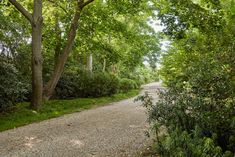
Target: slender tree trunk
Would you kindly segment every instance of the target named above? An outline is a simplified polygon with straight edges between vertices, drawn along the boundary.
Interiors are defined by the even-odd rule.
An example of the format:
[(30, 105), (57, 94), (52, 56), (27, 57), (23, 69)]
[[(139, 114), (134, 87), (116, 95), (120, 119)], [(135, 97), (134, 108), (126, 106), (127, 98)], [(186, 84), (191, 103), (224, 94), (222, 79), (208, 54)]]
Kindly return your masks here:
[(44, 100), (48, 100), (53, 94), (55, 88), (61, 76), (66, 62), (73, 45), (76, 34), (76, 31), (78, 27), (78, 21), (80, 18), (80, 16), (82, 9), (81, 5), (78, 1), (78, 4), (75, 15), (71, 24), (69, 33), (68, 33), (66, 45), (62, 52), (58, 58), (58, 59), (54, 68), (54, 70), (51, 78), (47, 84), (44, 88), (44, 94), (43, 96)]
[(48, 100), (53, 94), (55, 88), (61, 76), (66, 62), (73, 45), (75, 37), (76, 37), (76, 31), (78, 27), (78, 22), (80, 18), (81, 12), (84, 7), (94, 1), (95, 0), (87, 0), (85, 3), (84, 0), (77, 0), (77, 5), (75, 14), (71, 24), (70, 29), (68, 34), (66, 43), (65, 47), (60, 55), (59, 55), (51, 78), (44, 88), (44, 94), (43, 96), (44, 100)]
[(54, 68), (56, 67), (55, 64), (56, 66), (58, 59), (59, 61), (58, 57), (59, 57), (61, 53), (62, 39), (61, 33), (62, 33), (60, 28), (59, 23), (58, 15), (56, 13), (55, 15), (56, 22), (55, 25), (55, 33), (56, 33), (55, 35), (56, 43), (54, 51)]
[[(106, 68), (106, 64), (107, 64), (106, 58), (105, 57), (103, 63), (103, 67), (102, 71), (105, 72)], [(108, 42), (111, 46), (111, 34), (109, 32), (108, 37)]]
[(92, 73), (93, 67), (93, 57), (91, 53), (90, 53), (87, 58), (87, 67), (86, 68), (88, 72)]
[(106, 68), (106, 59), (104, 57), (103, 65), (102, 72), (105, 72)]
[(32, 64), (32, 89), (33, 93), (32, 94), (32, 98), (30, 107), (37, 110), (38, 109), (41, 107), (42, 103), (42, 94), (43, 88), (42, 69), (42, 56), (41, 52), (42, 32), (42, 25), (43, 21), (42, 14), (42, 0), (34, 0), (34, 5), (33, 18), (34, 22), (32, 25), (32, 60), (31, 58)]

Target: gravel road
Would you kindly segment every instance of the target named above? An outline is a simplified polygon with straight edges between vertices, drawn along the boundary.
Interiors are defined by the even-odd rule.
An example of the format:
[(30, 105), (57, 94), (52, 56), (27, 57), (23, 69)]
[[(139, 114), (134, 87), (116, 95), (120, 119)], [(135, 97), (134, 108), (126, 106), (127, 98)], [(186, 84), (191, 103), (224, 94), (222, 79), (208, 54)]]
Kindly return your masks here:
[[(134, 98), (123, 100), (123, 101), (112, 103), (109, 105), (71, 114), (65, 115), (61, 117), (52, 119), (6, 131), (0, 133), (0, 157), (110, 157), (135, 157), (140, 156), (140, 152), (152, 141), (145, 136), (145, 132), (148, 128), (146, 121), (145, 109), (141, 106), (140, 102), (133, 102)], [(146, 91), (153, 93), (159, 85), (159, 83), (150, 83), (152, 84), (145, 85), (142, 93)]]

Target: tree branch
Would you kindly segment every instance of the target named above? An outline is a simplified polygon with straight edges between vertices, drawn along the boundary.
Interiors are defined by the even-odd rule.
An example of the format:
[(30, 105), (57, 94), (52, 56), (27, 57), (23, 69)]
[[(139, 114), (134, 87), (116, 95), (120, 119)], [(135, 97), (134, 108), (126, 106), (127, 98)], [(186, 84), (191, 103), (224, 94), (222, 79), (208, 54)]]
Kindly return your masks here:
[(19, 3), (15, 0), (9, 0), (10, 3), (15, 6), (15, 7), (18, 11), (22, 13), (23, 17), (24, 15), (26, 19), (32, 24), (34, 23), (33, 19), (32, 14), (31, 14)]
[(81, 8), (82, 8), (94, 1), (95, 0), (88, 0), (82, 4)]
[(68, 13), (68, 11), (63, 7), (54, 1), (53, 0), (49, 0), (47, 1), (55, 5), (56, 6), (60, 7), (67, 15)]

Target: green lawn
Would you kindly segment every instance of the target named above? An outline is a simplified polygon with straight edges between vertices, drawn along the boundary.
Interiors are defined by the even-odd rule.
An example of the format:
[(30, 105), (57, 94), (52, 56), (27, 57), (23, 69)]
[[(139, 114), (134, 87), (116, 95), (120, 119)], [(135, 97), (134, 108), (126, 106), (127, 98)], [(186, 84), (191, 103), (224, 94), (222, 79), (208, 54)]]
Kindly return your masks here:
[(29, 103), (19, 103), (14, 111), (15, 112), (5, 113), (0, 115), (0, 131), (2, 131), (10, 129), (24, 125), (56, 117), (58, 117), (65, 114), (76, 112), (80, 112), (80, 111), (94, 107), (105, 105), (109, 103), (113, 102), (132, 97), (138, 94), (140, 90), (133, 90), (127, 93), (122, 93), (116, 94), (111, 97), (93, 98), (81, 98), (69, 100), (52, 100), (44, 103), (42, 108), (37, 112), (29, 109), (29, 107), (28, 109)]

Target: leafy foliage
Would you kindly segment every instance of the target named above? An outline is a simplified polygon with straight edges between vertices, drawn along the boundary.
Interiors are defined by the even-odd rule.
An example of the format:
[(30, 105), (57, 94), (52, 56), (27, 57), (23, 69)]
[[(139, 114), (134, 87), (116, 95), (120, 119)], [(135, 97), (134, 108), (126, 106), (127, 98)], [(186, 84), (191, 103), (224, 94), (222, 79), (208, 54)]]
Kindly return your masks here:
[(158, 81), (159, 78), (157, 70), (154, 70), (149, 67), (144, 66), (141, 66), (137, 67), (131, 72), (125, 68), (121, 69), (119, 76), (122, 78), (127, 78), (135, 81), (136, 85), (139, 87), (144, 84), (150, 83), (151, 82)]
[(120, 90), (123, 92), (128, 92), (129, 90), (138, 88), (138, 86), (135, 81), (130, 79), (125, 78), (121, 78), (123, 79), (120, 79)]
[(119, 86), (119, 81), (117, 77), (113, 75), (105, 73), (96, 73), (92, 74), (85, 72), (81, 73), (68, 73), (63, 75), (56, 88), (56, 95), (57, 97), (67, 99), (65, 98), (85, 97), (95, 97), (110, 96), (118, 92)]
[(235, 118), (235, 92), (234, 85), (235, 71), (234, 63), (235, 59), (234, 38), (235, 33), (234, 26), (230, 21), (234, 21), (234, 1), (212, 1), (208, 0), (196, 1), (184, 1), (164, 0), (155, 5), (161, 9), (158, 16), (166, 26), (165, 33), (170, 38), (172, 43), (170, 48), (162, 56), (160, 75), (166, 87), (159, 92), (160, 99), (154, 104), (148, 95), (141, 97), (148, 110), (149, 116), (149, 122), (151, 123), (156, 134), (156, 140), (158, 152), (163, 156), (199, 156), (234, 156), (235, 150), (234, 140), (235, 130), (234, 122)]
[(4, 111), (15, 106), (16, 102), (21, 101), (25, 99), (25, 94), (27, 94), (28, 90), (28, 88), (27, 84), (24, 83), (19, 81), (19, 74), (16, 68), (11, 64), (4, 61), (2, 61), (0, 65), (0, 83), (1, 81), (0, 88), (0, 112)]
[(159, 91), (160, 99), (155, 105), (147, 94), (140, 98), (144, 103), (148, 110), (149, 116), (149, 120), (156, 132), (158, 141), (158, 151), (164, 155), (162, 156), (171, 156), (176, 153), (173, 149), (183, 154), (175, 156), (202, 156), (206, 154), (212, 156), (217, 155), (221, 157), (222, 151), (230, 151), (230, 155), (234, 150), (234, 136), (235, 132), (234, 117), (234, 98), (222, 103), (218, 100), (212, 100), (212, 97), (206, 97), (193, 93), (187, 86), (184, 88), (176, 88), (171, 86), (167, 89)]

